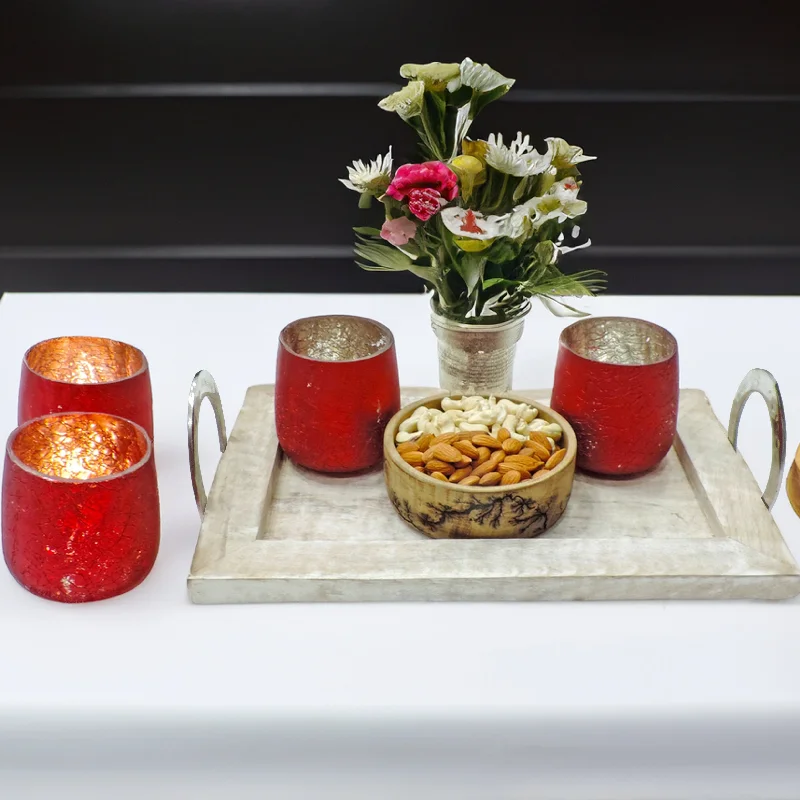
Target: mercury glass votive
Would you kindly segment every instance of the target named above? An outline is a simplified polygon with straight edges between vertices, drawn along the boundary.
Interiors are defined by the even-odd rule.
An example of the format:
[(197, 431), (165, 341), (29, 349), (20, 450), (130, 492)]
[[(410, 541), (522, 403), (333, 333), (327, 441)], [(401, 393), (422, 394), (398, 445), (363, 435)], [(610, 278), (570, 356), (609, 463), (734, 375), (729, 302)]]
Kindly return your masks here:
[(332, 315), (300, 319), (286, 326), (280, 334), (275, 391), (276, 429), (282, 449), (296, 464), (321, 472), (351, 472), (369, 468), (383, 461), (383, 430), (400, 406), (400, 389), (394, 339), (389, 329), (374, 320), (347, 315)]
[(566, 327), (561, 334), (550, 406), (565, 417), (574, 428), (578, 442), (577, 466), (583, 470), (606, 475), (633, 475), (652, 469), (668, 454), (676, 435), (679, 397), (678, 345), (673, 335), (663, 328), (645, 320), (621, 317), (589, 317)]
[(48, 414), (66, 411), (90, 411), (107, 413), (129, 419), (142, 426), (152, 440), (153, 434), (152, 393), (148, 363), (142, 351), (132, 345), (106, 338), (82, 336), (66, 336), (40, 342), (29, 349), (23, 359), (18, 408), (18, 424)]
[(32, 593), (48, 599), (69, 603), (99, 600), (121, 594), (137, 586), (151, 571), (159, 548), (160, 532), (160, 508), (151, 441), (143, 427), (119, 417), (101, 413), (73, 412), (44, 416), (24, 423), (11, 434), (7, 442), (2, 487), (2, 549), (7, 566), (16, 580)]

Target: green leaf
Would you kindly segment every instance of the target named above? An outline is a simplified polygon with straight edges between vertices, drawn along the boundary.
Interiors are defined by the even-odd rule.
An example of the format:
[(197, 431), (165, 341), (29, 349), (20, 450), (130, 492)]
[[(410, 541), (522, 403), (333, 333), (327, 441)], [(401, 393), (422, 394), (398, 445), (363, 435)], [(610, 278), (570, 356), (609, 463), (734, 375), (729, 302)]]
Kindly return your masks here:
[(488, 289), (494, 286), (499, 285), (511, 285), (519, 282), (512, 282), (505, 278), (491, 278), (483, 281), (482, 286), (483, 289)]
[(486, 255), (489, 261), (500, 264), (512, 261), (518, 258), (523, 243), (506, 237), (499, 237), (493, 244), (490, 249), (486, 250)]
[(373, 196), (369, 193), (366, 192), (361, 194), (359, 199), (358, 206), (361, 209), (367, 209), (371, 207), (372, 201)]
[[(564, 317), (568, 316), (579, 317), (586, 317), (591, 315), (587, 312), (583, 312), (552, 296), (544, 295), (540, 295), (539, 298), (552, 314), (558, 317)], [(559, 308), (552, 307), (557, 305)]]
[(486, 261), (486, 257), (482, 254), (472, 253), (465, 253), (463, 257), (455, 261), (454, 268), (463, 279), (467, 289), (467, 296), (471, 295), (476, 286), (481, 282)]
[(520, 284), (524, 290), (533, 295), (558, 296), (593, 296), (597, 290), (603, 288), (605, 273), (597, 270), (590, 270), (570, 275), (566, 275), (555, 269), (551, 269), (548, 276), (525, 281)]
[(412, 259), (393, 246), (373, 243), (361, 238), (354, 248), (357, 257), (373, 263), (380, 269), (395, 271), (409, 270), (413, 263)]
[(510, 86), (506, 85), (502, 85), (489, 92), (479, 94), (473, 96), (471, 114), (474, 119), (487, 105), (503, 96), (509, 91)]
[(464, 86), (462, 85), (459, 89), (452, 93), (448, 91), (447, 94), (447, 103), (459, 107), (459, 108), (470, 101), (472, 97), (473, 91), (470, 87)]
[(380, 238), (380, 230), (376, 228), (370, 227), (353, 227), (354, 232), (363, 236)]
[(534, 249), (535, 256), (539, 263), (546, 265), (550, 265), (554, 263), (556, 259), (556, 251), (554, 243), (552, 241), (546, 240), (538, 243)]

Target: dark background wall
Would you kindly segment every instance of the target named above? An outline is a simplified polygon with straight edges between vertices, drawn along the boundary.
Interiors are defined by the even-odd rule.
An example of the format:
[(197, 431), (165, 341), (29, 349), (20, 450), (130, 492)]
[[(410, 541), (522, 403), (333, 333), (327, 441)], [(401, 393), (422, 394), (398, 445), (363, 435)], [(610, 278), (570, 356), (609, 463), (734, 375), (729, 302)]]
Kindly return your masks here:
[(518, 80), (508, 98), (485, 111), (471, 133), (560, 135), (600, 157), (584, 170), (591, 250), (572, 255), (566, 265), (607, 269), (610, 291), (622, 293), (800, 293), (800, 27), (794, 2), (761, 2), (739, 12), (732, 3), (567, 2), (316, 0), (5, 0), (0, 6), (0, 290), (414, 291), (418, 282), (404, 275), (364, 274), (350, 260), (351, 225), (366, 223), (351, 194), (336, 181), (353, 158), (372, 158), (393, 143), (397, 162), (413, 157), (413, 137), (399, 119), (378, 109), (375, 103), (400, 83), (396, 70), (404, 61), (459, 60), (467, 54)]

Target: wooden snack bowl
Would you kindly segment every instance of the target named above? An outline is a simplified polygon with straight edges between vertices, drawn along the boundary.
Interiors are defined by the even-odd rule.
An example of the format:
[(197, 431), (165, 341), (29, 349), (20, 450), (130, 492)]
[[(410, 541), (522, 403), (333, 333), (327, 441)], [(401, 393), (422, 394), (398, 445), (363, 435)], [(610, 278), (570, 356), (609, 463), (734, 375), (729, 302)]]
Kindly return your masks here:
[(565, 510), (572, 490), (577, 449), (577, 440), (573, 429), (563, 417), (551, 409), (526, 397), (512, 393), (494, 395), (499, 400), (505, 398), (517, 403), (523, 402), (538, 409), (539, 418), (559, 424), (563, 431), (561, 444), (566, 447), (566, 457), (546, 476), (507, 486), (464, 486), (439, 480), (416, 470), (404, 461), (397, 451), (395, 440), (400, 424), (420, 406), (439, 407), (443, 398), (458, 395), (442, 392), (405, 406), (390, 421), (384, 433), (384, 472), (389, 497), (400, 516), (421, 532), (433, 538), (528, 538), (538, 536), (557, 522)]

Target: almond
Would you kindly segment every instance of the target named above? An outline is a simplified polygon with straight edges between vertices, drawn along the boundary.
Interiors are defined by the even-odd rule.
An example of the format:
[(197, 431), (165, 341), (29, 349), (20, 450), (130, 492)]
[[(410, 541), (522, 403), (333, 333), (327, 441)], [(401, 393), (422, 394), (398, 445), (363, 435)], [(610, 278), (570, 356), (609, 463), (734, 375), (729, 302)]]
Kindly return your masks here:
[(550, 443), (547, 436), (537, 431), (530, 431), (528, 434), (528, 439), (527, 446), (533, 446), (532, 443), (535, 442), (547, 449), (548, 457), (551, 451)]
[(447, 477), (442, 473), (438, 471), (434, 471), (436, 472), (431, 473), (430, 477), (440, 481), (447, 482)]
[(463, 455), (462, 453), (450, 444), (442, 442), (433, 446), (434, 459), (450, 463), (454, 463), (460, 461)]
[(544, 478), (550, 474), (550, 470), (543, 468), (533, 474), (533, 480), (538, 480)]
[(545, 465), (545, 469), (550, 470), (554, 469), (556, 466), (562, 462), (566, 454), (566, 449), (562, 448), (553, 453), (553, 455), (546, 461)]
[(412, 468), (415, 469), (417, 471), (424, 473), (425, 471), (424, 467), (422, 466), (416, 466)]
[(434, 459), (434, 447), (430, 447), (423, 452), (423, 462), (427, 464), (430, 460)]
[(480, 486), (492, 486), (497, 485), (501, 482), (502, 477), (500, 473), (495, 471), (496, 472), (489, 472), (485, 474), (480, 478), (479, 483)]
[(529, 447), (524, 447), (519, 451), (518, 455), (527, 456), (533, 456), (534, 452), (533, 448)]
[(501, 428), (498, 432), (496, 438), (502, 443), (510, 438), (510, 432), (505, 428)]
[(473, 474), (459, 481), (459, 485), (467, 486), (471, 486), (479, 484), (480, 479), (481, 478)]
[(506, 457), (506, 453), (501, 449), (493, 452), (489, 458), (486, 463), (491, 464), (494, 470)]
[(497, 465), (492, 464), (489, 460), (473, 468), (472, 474), (478, 477), (482, 477), (486, 474), (496, 471)]
[(452, 444), (458, 438), (458, 433), (444, 433), (446, 434), (441, 434), (432, 439), (429, 446), (435, 446), (441, 444)]
[(457, 442), (471, 441), (475, 433), (471, 431), (463, 431), (458, 434), (456, 439), (454, 443)]
[(508, 454), (515, 454), (519, 453), (522, 449), (522, 442), (517, 439), (508, 437), (504, 440), (502, 444), (502, 449)]
[(497, 466), (497, 470), (503, 475), (511, 471), (515, 471), (521, 473), (521, 480), (529, 480), (531, 477), (531, 473), (520, 465), (505, 461)]
[(461, 441), (456, 441), (453, 445), (453, 447), (463, 454), (471, 459), (479, 459), (479, 450), (473, 445), (471, 441), (463, 440)]
[(521, 473), (515, 470), (511, 470), (503, 474), (500, 481), (500, 485), (512, 485), (521, 482)]
[(487, 461), (491, 455), (492, 451), (487, 447), (478, 447), (478, 457), (475, 463), (475, 465), (481, 464)]
[(460, 460), (454, 463), (455, 469), (460, 469), (466, 467), (473, 467), (472, 459), (466, 456), (462, 456)]
[(455, 467), (450, 463), (435, 459), (432, 459), (427, 463), (425, 468), (429, 472), (440, 472), (446, 475), (450, 475), (455, 471)]
[(473, 435), (472, 442), (476, 447), (486, 446), (493, 450), (501, 449), (502, 445), (500, 441), (493, 436), (483, 433)]
[(399, 454), (409, 453), (417, 451), (421, 452), (420, 448), (417, 442), (412, 440), (413, 441), (404, 442), (396, 446)]
[(410, 452), (402, 453), (401, 457), (405, 462), (414, 467), (423, 465), (423, 454), (418, 451), (414, 451)]
[(470, 476), (472, 472), (471, 467), (463, 467), (465, 468), (456, 469), (449, 477), (449, 482), (454, 483), (458, 483), (463, 479)]
[(531, 472), (537, 469), (541, 466), (541, 461), (528, 456), (514, 455), (510, 455), (505, 458), (508, 463), (519, 465)]
[(533, 455), (545, 462), (550, 457), (551, 453), (549, 446), (545, 446), (535, 440), (528, 440), (526, 443), (533, 452)]
[(423, 434), (417, 441), (417, 449), (424, 453), (431, 445), (433, 438), (432, 434)]

